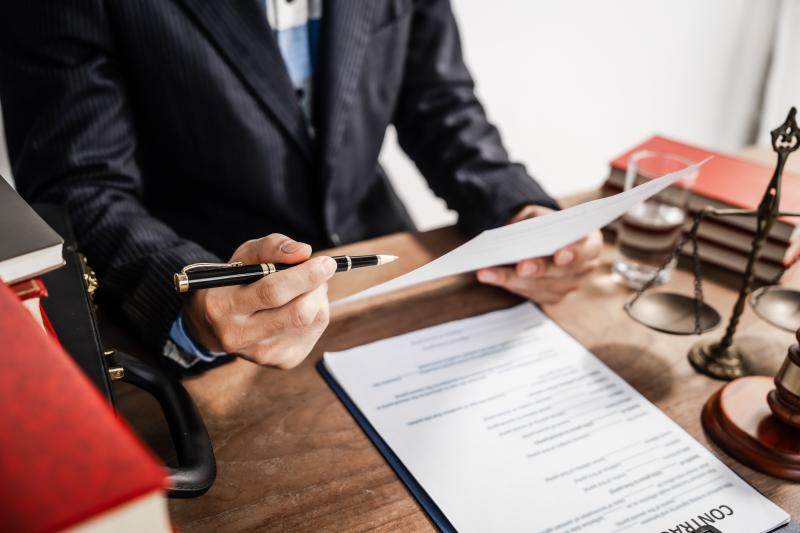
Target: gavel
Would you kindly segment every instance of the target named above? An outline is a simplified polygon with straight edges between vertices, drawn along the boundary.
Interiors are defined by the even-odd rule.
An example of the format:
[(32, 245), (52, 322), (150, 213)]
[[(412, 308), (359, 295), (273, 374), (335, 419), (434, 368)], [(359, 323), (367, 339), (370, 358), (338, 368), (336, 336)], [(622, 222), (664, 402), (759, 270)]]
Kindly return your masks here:
[[(705, 404), (701, 417), (703, 427), (709, 437), (723, 450), (743, 463), (766, 474), (794, 481), (800, 481), (800, 345), (792, 344), (788, 349), (786, 357), (774, 378), (770, 376), (747, 376), (733, 380), (714, 393)], [(800, 329), (795, 336), (800, 343)]]
[[(768, 393), (767, 400), (772, 413), (783, 422), (796, 428), (800, 428), (800, 345), (794, 344), (788, 348), (787, 356), (775, 377), (774, 381), (776, 388)], [(800, 329), (796, 333), (796, 338), (800, 344)]]

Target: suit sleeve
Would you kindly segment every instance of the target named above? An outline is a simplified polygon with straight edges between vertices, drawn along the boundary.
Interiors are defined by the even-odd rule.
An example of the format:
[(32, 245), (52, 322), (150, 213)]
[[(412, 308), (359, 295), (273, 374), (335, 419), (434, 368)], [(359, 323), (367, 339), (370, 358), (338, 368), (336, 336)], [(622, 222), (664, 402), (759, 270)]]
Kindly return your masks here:
[(18, 190), (27, 201), (55, 203), (65, 206), (75, 229), (78, 244), (99, 276), (98, 302), (118, 315), (137, 332), (149, 348), (160, 352), (183, 302), (171, 287), (172, 274), (190, 262), (219, 260), (200, 246), (183, 239), (147, 211), (142, 203), (143, 187), (136, 156), (136, 129), (101, 2), (89, 0), (26, 0), (22, 2), (3, 2), (0, 8), (0, 99), (3, 105), (8, 146)]
[(528, 174), (522, 165), (510, 162), (497, 130), (488, 120), (474, 92), (474, 83), (463, 60), (457, 27), (448, 0), (425, 0), (416, 6), (412, 17), (409, 44), (403, 83), (394, 119), (400, 145), (414, 161), (435, 193), (446, 201), (448, 206), (459, 213), (459, 224), (467, 234), (474, 234), (484, 229), (502, 224), (525, 204), (537, 204), (555, 208), (559, 207)]

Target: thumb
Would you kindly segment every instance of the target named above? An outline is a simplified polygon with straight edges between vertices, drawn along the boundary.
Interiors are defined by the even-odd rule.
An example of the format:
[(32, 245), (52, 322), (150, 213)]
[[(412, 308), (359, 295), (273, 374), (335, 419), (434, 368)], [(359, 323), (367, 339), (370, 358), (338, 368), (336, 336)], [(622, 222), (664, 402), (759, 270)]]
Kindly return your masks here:
[(252, 264), (272, 262), (293, 264), (307, 260), (311, 256), (312, 248), (307, 244), (296, 241), (284, 235), (275, 233), (262, 238), (248, 241), (241, 245), (231, 256), (231, 261), (240, 261), (246, 264)]

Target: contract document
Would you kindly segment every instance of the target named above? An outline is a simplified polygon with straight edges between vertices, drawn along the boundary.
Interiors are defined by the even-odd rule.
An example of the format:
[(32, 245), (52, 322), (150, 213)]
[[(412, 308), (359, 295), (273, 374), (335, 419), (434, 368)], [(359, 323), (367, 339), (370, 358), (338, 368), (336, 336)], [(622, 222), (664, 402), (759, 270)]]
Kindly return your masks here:
[(468, 272), (487, 267), (513, 263), (524, 259), (551, 255), (561, 248), (577, 241), (594, 231), (603, 227), (622, 215), (635, 205), (651, 197), (679, 180), (696, 172), (707, 159), (700, 163), (646, 182), (627, 191), (608, 197), (588, 202), (560, 211), (482, 232), (476, 237), (439, 258), (413, 271), (340, 300), (334, 304), (343, 304), (386, 293), (447, 276)]
[(324, 356), (324, 367), (456, 529), (461, 532), (619, 532), (688, 533), (710, 524), (725, 533), (765, 533), (788, 522), (789, 516), (730, 470), (717, 458), (529, 302), (512, 308), (445, 324)]

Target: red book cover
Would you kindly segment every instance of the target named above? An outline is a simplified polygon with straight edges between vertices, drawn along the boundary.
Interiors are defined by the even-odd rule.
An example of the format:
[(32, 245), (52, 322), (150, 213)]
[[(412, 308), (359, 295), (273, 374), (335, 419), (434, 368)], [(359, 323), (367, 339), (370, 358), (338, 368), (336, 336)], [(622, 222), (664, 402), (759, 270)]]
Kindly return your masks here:
[(39, 310), (42, 321), (42, 325), (47, 333), (52, 337), (57, 344), (61, 347), (60, 343), (51, 322), (46, 313), (44, 308), (40, 302), (39, 306)]
[(34, 318), (41, 322), (44, 329), (58, 342), (57, 336), (47, 315), (41, 303), (41, 299), (48, 296), (47, 290), (41, 278), (37, 277), (19, 282), (9, 286), (26, 306)]
[[(695, 194), (729, 205), (749, 209), (756, 209), (772, 176), (774, 168), (729, 155), (693, 146), (659, 136), (654, 136), (620, 156), (611, 163), (612, 169), (626, 171), (628, 158), (634, 153), (643, 150), (671, 153), (681, 156), (689, 160), (698, 162), (708, 157), (713, 156), (701, 169), (694, 187)], [(784, 171), (783, 176), (783, 187), (781, 193), (781, 209), (785, 211), (800, 211), (800, 176)], [(797, 217), (787, 217), (780, 221), (795, 227), (800, 221)]]
[(164, 470), (117, 416), (75, 364), (42, 330), (7, 285), (0, 283), (0, 342), (3, 346), (0, 382), (0, 511), (2, 529), (10, 531), (41, 532), (56, 531), (79, 523), (102, 512), (137, 498), (165, 488), (166, 475)]

